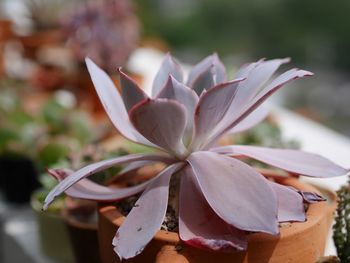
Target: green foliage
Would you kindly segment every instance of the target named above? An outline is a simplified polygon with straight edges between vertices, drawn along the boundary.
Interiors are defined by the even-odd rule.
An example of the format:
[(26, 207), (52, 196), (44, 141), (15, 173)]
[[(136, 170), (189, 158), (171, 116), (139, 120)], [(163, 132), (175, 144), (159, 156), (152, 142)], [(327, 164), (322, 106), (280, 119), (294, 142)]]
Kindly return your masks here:
[(25, 98), (21, 89), (26, 88), (23, 84), (19, 84), (14, 82), (4, 80), (0, 82), (0, 156), (25, 156), (33, 160), (40, 170), (53, 164), (67, 157), (69, 152), (80, 150), (94, 139), (95, 135), (91, 120), (87, 114), (75, 108), (65, 106), (55, 95), (49, 98), (43, 106), (37, 111), (28, 113), (27, 109), (23, 106)]
[(224, 56), (235, 54), (245, 54), (254, 57), (284, 57), (289, 56), (293, 58), (293, 62), (299, 63), (326, 63), (330, 66), (334, 65), (345, 68), (350, 68), (350, 54), (348, 50), (350, 43), (350, 24), (347, 19), (350, 8), (350, 1), (339, 0), (329, 1), (307, 0), (282, 0), (278, 1), (270, 0), (261, 1), (227, 0), (168, 1), (154, 0), (138, 0), (140, 16), (145, 28), (144, 32), (146, 36), (159, 37), (169, 43), (172, 47), (191, 55), (196, 54), (198, 58), (209, 52), (217, 51)]
[(334, 242), (337, 249), (338, 256), (342, 263), (346, 263), (350, 262), (350, 178), (348, 186), (344, 186), (337, 192), (338, 198), (338, 206), (336, 211), (335, 222), (333, 229), (334, 230), (333, 237)]
[(53, 142), (54, 143), (49, 143), (39, 150), (38, 154), (38, 158), (43, 166), (48, 166), (52, 165), (56, 163), (67, 156), (69, 152), (69, 147), (66, 145), (61, 143), (57, 143)]

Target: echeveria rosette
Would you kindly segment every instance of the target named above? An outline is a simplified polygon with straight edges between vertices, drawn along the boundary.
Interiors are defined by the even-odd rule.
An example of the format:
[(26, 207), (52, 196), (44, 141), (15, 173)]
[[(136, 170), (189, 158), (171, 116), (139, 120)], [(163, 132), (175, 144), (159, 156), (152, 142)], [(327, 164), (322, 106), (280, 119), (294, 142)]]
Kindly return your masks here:
[[(278, 222), (305, 221), (303, 202), (315, 202), (324, 200), (314, 193), (306, 193), (269, 181), (255, 169), (243, 162), (239, 157), (246, 156), (293, 173), (314, 177), (331, 177), (346, 174), (347, 170), (318, 155), (294, 150), (272, 149), (255, 146), (234, 145), (221, 147), (215, 147), (217, 140), (226, 133), (240, 132), (257, 124), (266, 117), (266, 111), (257, 107), (272, 94), (289, 81), (313, 74), (305, 70), (292, 69), (269, 81), (281, 64), (288, 62), (288, 59), (263, 60), (243, 66), (238, 72), (234, 80), (227, 81), (224, 67), (216, 54), (208, 57), (194, 67), (185, 82), (181, 68), (168, 53), (165, 58), (155, 78), (151, 98), (134, 81), (119, 69), (121, 88), (121, 95), (109, 77), (89, 59), (85, 60), (97, 92), (106, 111), (112, 122), (120, 133), (129, 140), (160, 149), (160, 153), (135, 154), (102, 161), (91, 164), (77, 171), (53, 170), (49, 172), (61, 182), (46, 197), (45, 208), (51, 203), (56, 196), (64, 192), (74, 197), (98, 200), (119, 200), (142, 192), (137, 204), (131, 211), (116, 234), (113, 243), (115, 252), (124, 259), (133, 257), (140, 253), (160, 228), (167, 210), (170, 177), (176, 173), (180, 176), (179, 217), (179, 234), (181, 239), (188, 244), (201, 248), (227, 252), (247, 249), (247, 235), (252, 232), (261, 232), (278, 235)], [(114, 165), (128, 164), (124, 170), (129, 171), (155, 162), (162, 162), (168, 166), (152, 179), (136, 186), (120, 189), (98, 185), (85, 177)]]

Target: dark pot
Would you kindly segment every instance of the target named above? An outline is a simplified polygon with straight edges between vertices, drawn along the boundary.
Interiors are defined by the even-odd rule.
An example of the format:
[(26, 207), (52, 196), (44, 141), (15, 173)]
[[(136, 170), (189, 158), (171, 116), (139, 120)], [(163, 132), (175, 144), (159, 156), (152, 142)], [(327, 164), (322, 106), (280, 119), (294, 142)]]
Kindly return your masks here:
[(90, 221), (89, 218), (95, 213), (97, 217), (97, 210), (95, 202), (88, 202), (84, 201), (75, 203), (71, 198), (67, 197), (66, 200), (66, 208), (64, 209), (62, 214), (68, 230), (69, 235), (73, 250), (74, 257), (76, 263), (100, 263), (101, 261), (99, 251), (99, 246), (97, 228), (98, 228), (97, 221)]
[(10, 202), (15, 203), (24, 203), (29, 202), (32, 192), (40, 186), (37, 178), (38, 174), (33, 162), (29, 159), (25, 157), (10, 157), (2, 156), (0, 159), (0, 186), (3, 190), (5, 199)]

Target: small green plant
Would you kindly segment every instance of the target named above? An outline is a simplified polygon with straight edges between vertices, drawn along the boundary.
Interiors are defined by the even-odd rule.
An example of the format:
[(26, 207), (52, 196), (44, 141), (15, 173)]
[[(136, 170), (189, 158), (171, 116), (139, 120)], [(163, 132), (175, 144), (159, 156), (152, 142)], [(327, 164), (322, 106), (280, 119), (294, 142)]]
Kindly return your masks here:
[(334, 230), (333, 239), (337, 250), (338, 256), (342, 263), (350, 262), (350, 177), (347, 185), (342, 187), (341, 189), (337, 191), (338, 199), (338, 206), (336, 211), (335, 222), (333, 229)]
[(21, 89), (18, 90), (9, 88), (13, 84), (3, 81), (0, 85), (1, 89), (0, 94), (0, 156), (12, 157), (21, 156), (33, 160), (41, 171), (46, 167), (56, 163), (63, 158), (67, 157), (68, 153), (72, 151), (79, 151), (86, 145), (92, 142), (96, 137), (92, 124), (91, 118), (85, 113), (75, 108), (74, 105), (66, 105), (68, 94), (58, 93), (52, 96), (42, 105), (38, 111), (30, 112), (24, 105), (25, 100), (21, 94)]

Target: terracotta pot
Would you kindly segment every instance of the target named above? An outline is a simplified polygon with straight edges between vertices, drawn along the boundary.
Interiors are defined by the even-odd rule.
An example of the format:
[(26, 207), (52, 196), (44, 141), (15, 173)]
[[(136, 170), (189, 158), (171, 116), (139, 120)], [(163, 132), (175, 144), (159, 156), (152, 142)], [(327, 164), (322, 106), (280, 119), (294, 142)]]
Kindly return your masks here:
[(0, 41), (7, 40), (13, 37), (12, 24), (12, 20), (0, 19)]
[(9, 20), (0, 19), (0, 77), (4, 75), (5, 73), (5, 69), (4, 60), (3, 55), (4, 57), (4, 46), (7, 40), (13, 38), (12, 24), (13, 23)]
[[(322, 202), (310, 205), (307, 212), (307, 221), (288, 224), (280, 228), (280, 236), (276, 237), (271, 235), (259, 233), (249, 235), (247, 251), (228, 254), (201, 250), (187, 245), (181, 242), (177, 233), (160, 230), (141, 254), (132, 259), (122, 262), (151, 262), (166, 263), (170, 262), (183, 263), (227, 262), (254, 263), (280, 263), (284, 262), (293, 263), (314, 263), (319, 257), (323, 256), (327, 235), (331, 225), (333, 213), (336, 207), (336, 197), (334, 193), (325, 190), (321, 190), (323, 195), (327, 196), (328, 202)], [(120, 262), (113, 250), (112, 245), (112, 240), (117, 229), (123, 222), (124, 218), (118, 211), (114, 205), (101, 203), (99, 206), (99, 238), (101, 253), (101, 258), (103, 263), (109, 263)], [(277, 181), (285, 185), (289, 185), (301, 190), (321, 193), (320, 190), (310, 185), (302, 183), (295, 178), (282, 178)]]
[(50, 46), (59, 44), (64, 42), (64, 38), (65, 38), (63, 33), (62, 30), (58, 29), (53, 29), (51, 30), (47, 30), (35, 32), (30, 35), (24, 36), (18, 36), (17, 38), (24, 48), (24, 55), (29, 58), (34, 59), (36, 58), (37, 52), (38, 49), (44, 46)]
[(100, 263), (99, 247), (97, 229), (98, 226), (97, 223), (91, 222), (85, 220), (86, 216), (90, 216), (92, 213), (96, 213), (96, 203), (89, 201), (76, 201), (69, 197), (67, 197), (65, 201), (66, 205), (62, 212), (63, 219), (66, 225), (72, 247), (75, 260), (76, 263)]

